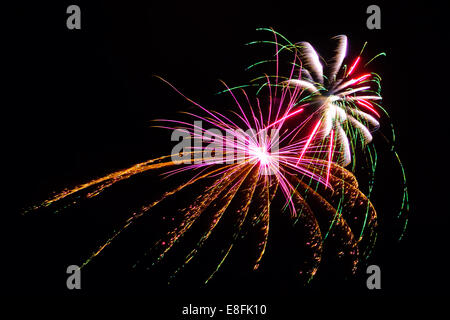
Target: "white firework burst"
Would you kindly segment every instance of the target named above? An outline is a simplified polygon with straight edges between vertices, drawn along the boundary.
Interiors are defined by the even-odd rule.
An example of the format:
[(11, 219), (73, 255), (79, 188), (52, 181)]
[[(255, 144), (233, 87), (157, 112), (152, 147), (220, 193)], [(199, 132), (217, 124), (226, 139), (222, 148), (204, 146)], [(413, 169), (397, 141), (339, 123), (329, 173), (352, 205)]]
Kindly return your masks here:
[[(323, 139), (336, 132), (337, 145), (339, 145), (343, 154), (341, 163), (345, 166), (351, 163), (351, 151), (345, 124), (354, 128), (360, 132), (364, 144), (373, 141), (371, 132), (379, 128), (379, 121), (375, 118), (380, 116), (373, 106), (374, 101), (382, 99), (378, 92), (373, 91), (369, 82), (373, 81), (373, 74), (367, 73), (355, 78), (350, 77), (360, 61), (359, 55), (349, 69), (342, 67), (347, 51), (347, 38), (344, 34), (333, 38), (337, 43), (334, 56), (324, 67), (318, 54), (312, 45), (307, 42), (302, 42), (298, 46), (302, 63), (301, 79), (290, 79), (285, 82), (288, 86), (302, 89), (309, 94), (307, 100), (310, 106), (315, 107), (315, 112), (320, 113), (320, 123), (317, 127), (317, 131)], [(361, 111), (366, 109), (368, 112)]]

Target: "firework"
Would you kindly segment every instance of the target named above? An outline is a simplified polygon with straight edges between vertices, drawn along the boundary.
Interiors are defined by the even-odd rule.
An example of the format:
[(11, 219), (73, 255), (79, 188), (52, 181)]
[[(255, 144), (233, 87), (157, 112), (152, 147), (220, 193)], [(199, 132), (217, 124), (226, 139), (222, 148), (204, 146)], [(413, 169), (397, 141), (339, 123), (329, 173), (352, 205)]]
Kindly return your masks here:
[[(273, 34), (274, 40), (254, 41), (247, 45), (270, 45), (275, 47), (274, 59), (261, 60), (249, 66), (248, 70), (275, 63), (274, 76), (270, 77), (279, 87), (287, 86), (300, 93), (293, 104), (305, 106), (300, 118), (291, 113), (285, 115), (304, 123), (305, 129), (300, 135), (308, 140), (299, 154), (299, 163), (308, 148), (318, 148), (323, 151), (313, 156), (328, 161), (328, 171), (333, 161), (345, 167), (351, 165), (349, 169), (353, 172), (367, 170), (366, 174), (370, 177), (366, 195), (370, 198), (375, 182), (375, 172), (377, 165), (377, 151), (372, 142), (372, 132), (379, 129), (381, 117), (391, 130), (391, 138), (388, 138), (389, 134), (381, 133), (400, 168), (403, 187), (403, 193), (398, 218), (405, 221), (400, 240), (406, 230), (409, 208), (408, 192), (404, 167), (395, 148), (395, 134), (393, 124), (388, 113), (379, 103), (382, 99), (381, 92), (381, 77), (375, 72), (366, 69), (376, 59), (386, 55), (383, 51), (370, 58), (366, 58), (364, 52), (367, 42), (362, 47), (358, 55), (353, 59), (348, 59), (348, 39), (344, 34), (332, 38), (336, 45), (334, 55), (327, 61), (321, 57), (310, 43), (306, 42), (293, 43), (285, 37), (272, 29), (260, 28), (259, 31), (267, 31)], [(260, 90), (268, 84), (262, 76), (256, 76), (248, 86), (256, 86)], [(286, 65), (284, 75), (279, 71)], [(357, 150), (363, 151), (361, 155), (357, 155)], [(279, 57), (285, 53), (284, 59)], [(359, 157), (360, 165), (356, 164)]]
[[(143, 207), (129, 218), (121, 228), (84, 262), (83, 267), (100, 253), (140, 217), (178, 192), (202, 180), (209, 179), (210, 183), (189, 206), (180, 210), (180, 224), (171, 230), (153, 246), (152, 252), (158, 252), (155, 262), (161, 261), (169, 251), (197, 221), (204, 213), (214, 207), (207, 229), (201, 236), (195, 247), (186, 255), (183, 265), (175, 271), (174, 275), (193, 259), (211, 235), (226, 213), (237, 215), (230, 241), (221, 251), (221, 258), (206, 282), (217, 272), (240, 235), (253, 231), (258, 233), (260, 240), (255, 250), (253, 269), (258, 268), (268, 242), (271, 203), (279, 189), (283, 195), (293, 223), (305, 228), (305, 245), (310, 252), (311, 259), (303, 266), (302, 271), (309, 280), (315, 274), (320, 263), (323, 242), (332, 228), (333, 237), (340, 237), (342, 246), (346, 248), (345, 252), (355, 257), (354, 264), (358, 255), (357, 242), (343, 215), (344, 207), (334, 200), (341, 197), (348, 208), (353, 207), (362, 198), (366, 207), (371, 203), (358, 190), (356, 180), (352, 174), (338, 165), (313, 157), (322, 150), (315, 148), (305, 148), (308, 140), (291, 141), (292, 137), (297, 135), (302, 125), (284, 130), (285, 122), (290, 116), (300, 114), (303, 108), (294, 108), (291, 97), (285, 110), (278, 110), (284, 106), (282, 100), (274, 110), (279, 116), (269, 123), (260, 106), (255, 113), (249, 104), (246, 111), (232, 92), (240, 113), (236, 113), (237, 121), (233, 121), (223, 114), (211, 111), (197, 104), (206, 115), (189, 114), (189, 116), (225, 133), (219, 137), (218, 145), (235, 147), (224, 150), (222, 157), (212, 157), (207, 147), (201, 146), (188, 151), (190, 161), (174, 161), (172, 155), (150, 160), (61, 192), (33, 209), (45, 207), (84, 192), (87, 198), (95, 197), (114, 184), (138, 174), (151, 170), (164, 169), (167, 176), (184, 172), (192, 175), (187, 182), (165, 193), (162, 197)], [(187, 122), (172, 120), (159, 120), (161, 127), (187, 131), (194, 141), (211, 134), (212, 129), (207, 130)], [(327, 213), (327, 218), (319, 223), (314, 213), (316, 209)], [(376, 213), (370, 205), (370, 224), (375, 224)], [(194, 163), (196, 154), (209, 155)], [(232, 163), (226, 164), (224, 159), (229, 159), (232, 155)], [(299, 152), (303, 155), (299, 161)]]
[[(226, 92), (231, 96), (237, 109), (230, 115), (210, 110), (188, 98), (166, 81), (178, 93), (200, 109), (200, 113), (186, 113), (189, 121), (160, 119), (156, 126), (182, 133), (190, 139), (189, 148), (179, 150), (173, 154), (146, 161), (58, 193), (33, 208), (49, 207), (62, 201), (74, 202), (76, 197), (94, 198), (113, 185), (148, 171), (163, 170), (166, 178), (176, 175), (186, 175), (186, 181), (165, 192), (157, 199), (141, 207), (91, 255), (83, 262), (85, 266), (139, 219), (183, 190), (197, 186), (202, 189), (188, 206), (181, 208), (175, 213), (177, 224), (165, 233), (151, 248), (154, 264), (160, 262), (201, 219), (205, 229), (197, 235), (198, 241), (185, 255), (182, 264), (173, 271), (171, 279), (182, 271), (213, 236), (214, 232), (224, 220), (231, 220), (231, 234), (217, 250), (219, 257), (213, 269), (205, 279), (207, 283), (222, 266), (237, 241), (251, 234), (258, 240), (252, 254), (252, 268), (257, 269), (261, 263), (268, 241), (272, 204), (277, 194), (281, 194), (293, 226), (302, 230), (305, 259), (298, 268), (308, 281), (317, 273), (323, 254), (323, 244), (327, 241), (334, 243), (335, 255), (350, 257), (350, 269), (354, 272), (361, 256), (368, 256), (375, 242), (376, 212), (368, 197), (362, 193), (354, 174), (343, 167), (350, 163), (350, 143), (347, 138), (350, 126), (356, 127), (365, 144), (373, 140), (368, 126), (376, 128), (379, 124), (375, 117), (380, 117), (374, 106), (381, 97), (371, 91), (367, 83), (377, 78), (373, 73), (352, 77), (360, 60), (359, 56), (349, 69), (341, 71), (347, 48), (347, 37), (337, 36), (338, 49), (331, 65), (329, 76), (324, 78), (322, 65), (313, 47), (308, 44), (279, 46), (277, 38), (278, 33), (274, 32), (276, 49), (276, 76), (263, 76), (263, 85), (258, 85), (256, 97), (251, 98), (243, 88), (230, 88), (224, 83)], [(295, 51), (287, 76), (280, 75), (279, 55), (282, 50)], [(374, 116), (361, 110), (357, 105), (367, 107)], [(201, 182), (207, 182), (205, 187), (200, 187)], [(310, 119), (316, 119), (312, 127)]]
[[(320, 115), (317, 125), (321, 130), (322, 138), (332, 136), (336, 133), (338, 142), (343, 148), (343, 165), (347, 166), (351, 161), (350, 145), (344, 125), (352, 126), (358, 130), (365, 144), (373, 141), (369, 126), (375, 130), (380, 126), (375, 117), (380, 117), (373, 104), (374, 102), (382, 99), (380, 95), (372, 90), (370, 85), (372, 74), (367, 73), (353, 78), (352, 75), (357, 69), (362, 56), (358, 57), (348, 70), (341, 71), (347, 48), (347, 38), (344, 34), (334, 38), (338, 43), (335, 56), (330, 62), (328, 77), (324, 75), (323, 67), (316, 51), (309, 42), (304, 42), (299, 45), (300, 54), (304, 61), (301, 80), (293, 79), (286, 81), (289, 86), (298, 86), (306, 90), (310, 95), (309, 101), (313, 102), (314, 107)], [(371, 113), (363, 112), (361, 108)]]

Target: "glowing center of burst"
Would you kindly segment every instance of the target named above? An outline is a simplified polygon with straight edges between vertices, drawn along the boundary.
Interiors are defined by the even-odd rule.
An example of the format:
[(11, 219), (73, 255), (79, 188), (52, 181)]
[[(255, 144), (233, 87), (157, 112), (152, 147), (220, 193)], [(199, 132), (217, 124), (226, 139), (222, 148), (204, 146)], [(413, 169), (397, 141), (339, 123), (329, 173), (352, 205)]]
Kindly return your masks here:
[(260, 148), (255, 148), (253, 151), (253, 153), (255, 157), (260, 163), (262, 165), (268, 165), (270, 162), (270, 155), (266, 148), (262, 147), (258, 147)]

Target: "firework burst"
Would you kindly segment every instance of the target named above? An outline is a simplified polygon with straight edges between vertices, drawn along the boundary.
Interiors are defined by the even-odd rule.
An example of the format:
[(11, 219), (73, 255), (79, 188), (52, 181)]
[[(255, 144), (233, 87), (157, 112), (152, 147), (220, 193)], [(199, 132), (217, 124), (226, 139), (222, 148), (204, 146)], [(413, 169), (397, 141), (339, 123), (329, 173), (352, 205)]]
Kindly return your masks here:
[[(339, 257), (350, 257), (350, 268), (354, 273), (360, 257), (369, 255), (375, 242), (376, 212), (368, 197), (362, 193), (354, 174), (343, 167), (350, 163), (350, 144), (347, 138), (350, 126), (356, 128), (366, 144), (373, 139), (368, 126), (375, 128), (380, 125), (374, 116), (380, 117), (373, 105), (381, 97), (373, 92), (366, 83), (378, 78), (372, 73), (352, 78), (360, 58), (347, 70), (342, 70), (342, 64), (346, 54), (347, 40), (345, 36), (337, 36), (338, 49), (331, 64), (329, 76), (325, 78), (319, 58), (313, 47), (307, 43), (279, 45), (274, 31), (276, 48), (276, 73), (274, 77), (264, 75), (253, 100), (243, 88), (230, 88), (224, 83), (226, 92), (231, 96), (237, 108), (230, 115), (210, 110), (188, 98), (166, 81), (174, 90), (200, 109), (200, 114), (186, 113), (190, 121), (160, 119), (156, 126), (182, 133), (189, 138), (190, 145), (170, 155), (146, 161), (58, 193), (31, 209), (53, 206), (62, 201), (76, 202), (75, 197), (93, 198), (115, 184), (148, 171), (163, 170), (166, 178), (176, 175), (187, 176), (186, 181), (163, 193), (160, 197), (136, 210), (83, 264), (83, 268), (141, 217), (150, 213), (153, 209), (182, 191), (206, 181), (206, 185), (188, 206), (180, 208), (174, 215), (178, 223), (164, 234), (150, 249), (154, 264), (160, 262), (201, 219), (205, 229), (198, 235), (196, 244), (186, 253), (182, 264), (173, 271), (171, 279), (182, 271), (213, 236), (218, 227), (225, 219), (231, 219), (231, 234), (217, 250), (219, 259), (204, 281), (209, 281), (221, 267), (237, 241), (250, 235), (257, 239), (252, 258), (252, 269), (259, 267), (268, 243), (272, 204), (277, 194), (281, 194), (293, 226), (302, 230), (304, 259), (298, 270), (308, 281), (316, 274), (322, 259), (325, 241), (333, 242), (334, 254)], [(287, 77), (281, 76), (279, 68), (279, 53), (283, 50), (295, 51), (295, 55)], [(366, 107), (373, 115), (362, 111), (359, 106)], [(310, 125), (311, 119), (316, 118), (314, 126)], [(305, 115), (312, 108), (312, 114)], [(211, 129), (203, 129), (205, 124)]]
[[(357, 70), (361, 58), (360, 54), (347, 71), (342, 65), (347, 52), (347, 38), (344, 34), (333, 38), (337, 41), (337, 47), (335, 55), (329, 63), (329, 76), (324, 76), (324, 69), (318, 54), (310, 43), (306, 42), (299, 43), (300, 56), (304, 62), (302, 71), (303, 79), (291, 79), (286, 82), (289, 86), (300, 87), (309, 93), (308, 100), (316, 111), (320, 115), (315, 128), (320, 129), (322, 138), (332, 136), (336, 133), (338, 144), (343, 150), (342, 164), (347, 167), (351, 162), (351, 152), (347, 134), (349, 125), (358, 130), (365, 145), (373, 140), (371, 132), (379, 127), (378, 119), (380, 115), (374, 106), (374, 102), (382, 99), (379, 93), (372, 89), (372, 82), (379, 84), (379, 77), (374, 82), (371, 78), (378, 75), (368, 73), (352, 77), (353, 73)], [(316, 130), (311, 134), (317, 134)]]

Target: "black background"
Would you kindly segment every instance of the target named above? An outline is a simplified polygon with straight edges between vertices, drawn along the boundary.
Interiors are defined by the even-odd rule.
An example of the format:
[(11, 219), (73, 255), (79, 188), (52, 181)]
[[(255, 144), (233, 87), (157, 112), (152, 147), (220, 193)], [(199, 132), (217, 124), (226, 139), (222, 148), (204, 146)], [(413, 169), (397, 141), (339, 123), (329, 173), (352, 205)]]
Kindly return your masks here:
[[(425, 295), (443, 293), (448, 282), (445, 271), (447, 250), (446, 162), (447, 128), (445, 121), (447, 114), (446, 84), (437, 80), (447, 62), (441, 47), (443, 39), (438, 7), (433, 5), (391, 4), (378, 3), (382, 11), (382, 30), (366, 29), (366, 8), (370, 3), (282, 2), (210, 2), (206, 4), (186, 2), (119, 4), (106, 1), (54, 1), (54, 3), (22, 3), (7, 11), (8, 25), (5, 49), (6, 53), (3, 116), (3, 177), (2, 270), (1, 293), (7, 295), (37, 294), (41, 295), (144, 294), (162, 297), (176, 296), (179, 303), (194, 303), (198, 301), (235, 301), (230, 297), (240, 297), (239, 302), (270, 303), (280, 296), (333, 294), (362, 295)], [(387, 52), (387, 56), (378, 66), (383, 79), (384, 102), (394, 120), (398, 135), (398, 150), (405, 164), (410, 191), (411, 213), (406, 239), (398, 244), (387, 236), (381, 240), (371, 262), (382, 268), (382, 290), (375, 292), (366, 290), (364, 273), (347, 280), (320, 278), (307, 288), (300, 288), (295, 281), (286, 276), (279, 276), (275, 262), (263, 276), (248, 277), (238, 274), (233, 281), (225, 277), (205, 289), (183, 288), (167, 289), (138, 273), (127, 271), (117, 256), (101, 262), (83, 277), (83, 289), (78, 292), (67, 291), (65, 266), (79, 263), (130, 211), (120, 200), (103, 207), (99, 204), (60, 214), (20, 215), (22, 208), (44, 198), (51, 192), (168, 152), (171, 148), (168, 132), (149, 128), (151, 119), (176, 117), (175, 112), (190, 107), (187, 103), (152, 75), (161, 75), (201, 104), (220, 108), (212, 96), (221, 88), (218, 78), (232, 85), (244, 83), (249, 78), (243, 69), (258, 58), (244, 43), (264, 37), (254, 30), (259, 27), (272, 27), (293, 41), (310, 41), (321, 52), (328, 50), (327, 40), (338, 33), (349, 35), (351, 53), (357, 53), (364, 41), (368, 41), (370, 53)], [(388, 190), (394, 178), (379, 167), (376, 204), (387, 209), (392, 198)], [(66, 29), (66, 7), (77, 3), (82, 9), (82, 30)], [(134, 192), (150, 192), (159, 185), (140, 184)], [(386, 223), (381, 231), (388, 235), (394, 228)]]

